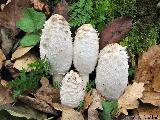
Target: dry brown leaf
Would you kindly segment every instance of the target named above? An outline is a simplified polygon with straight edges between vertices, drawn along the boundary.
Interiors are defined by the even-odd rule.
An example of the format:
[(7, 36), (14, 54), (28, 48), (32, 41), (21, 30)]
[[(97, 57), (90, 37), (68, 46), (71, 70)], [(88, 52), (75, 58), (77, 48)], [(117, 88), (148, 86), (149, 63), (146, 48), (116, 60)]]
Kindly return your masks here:
[(32, 1), (30, 2), (34, 4), (34, 8), (39, 10), (43, 10), (43, 8), (45, 4), (39, 0), (31, 0)]
[(45, 102), (45, 101), (34, 98), (27, 96), (23, 96), (21, 95), (17, 97), (18, 99), (19, 100), (23, 102), (29, 106), (33, 107), (33, 108), (43, 112), (57, 115), (57, 111), (55, 109)]
[(83, 115), (79, 112), (78, 112), (73, 109), (66, 109), (68, 110), (64, 110), (63, 109), (62, 116), (61, 120), (84, 120)]
[(149, 106), (144, 106), (139, 108), (134, 111), (134, 115), (131, 117), (134, 118), (134, 120), (160, 120), (160, 108), (157, 108)]
[(1, 48), (3, 51), (3, 52), (7, 57), (10, 52), (14, 44), (14, 42), (13, 33), (10, 32), (12, 31), (8, 29), (3, 27), (0, 27), (0, 36), (1, 44)]
[(47, 3), (45, 2), (40, 1), (42, 0), (30, 0), (34, 7), (34, 8), (42, 11), (43, 10), (45, 10), (47, 14), (50, 14), (49, 7)]
[(72, 109), (72, 108), (58, 103), (52, 103), (51, 106), (55, 109), (59, 111), (64, 111), (65, 110)]
[(11, 103), (15, 102), (14, 101), (11, 95), (11, 91), (7, 89), (0, 84), (0, 106), (3, 105)]
[(6, 60), (6, 58), (2, 50), (0, 48), (0, 60), (1, 62), (5, 60)]
[(49, 104), (55, 103), (56, 102), (60, 102), (60, 93), (59, 89), (55, 89), (49, 84), (49, 80), (47, 78), (43, 77), (42, 77), (40, 81), (42, 85), (42, 87), (37, 90), (35, 94), (35, 97), (40, 100), (42, 100), (48, 103)]
[(59, 102), (60, 100), (59, 90), (53, 88), (49, 83), (48, 79), (44, 77), (42, 77), (40, 81), (42, 85), (42, 87), (37, 90), (35, 94), (32, 94), (36, 97), (34, 98), (27, 96), (19, 96), (18, 99), (23, 102), (32, 107), (43, 112), (47, 113), (54, 114), (56, 115), (57, 113), (56, 108), (55, 110), (56, 104), (54, 107), (54, 102)]
[(7, 59), (6, 58), (2, 50), (0, 48), (0, 69), (1, 69), (3, 65), (3, 61)]
[(154, 92), (148, 91), (149, 92), (146, 91), (144, 92), (143, 93), (143, 97), (141, 99), (142, 102), (145, 103), (150, 103), (156, 106), (159, 106), (160, 108), (160, 93), (158, 92), (156, 92), (152, 91)]
[(1, 4), (1, 9), (3, 12), (4, 7), (12, 1), (10, 0), (6, 0), (8, 1), (4, 4)]
[(88, 120), (99, 120), (98, 114), (99, 116), (98, 109), (100, 110), (104, 110), (103, 109), (101, 104), (104, 99), (98, 92), (96, 89), (94, 89), (92, 90), (92, 94), (93, 100), (92, 98), (92, 103), (89, 108), (88, 111)]
[(91, 105), (93, 97), (92, 94), (92, 90), (91, 90), (87, 93), (86, 94), (84, 100), (85, 103), (84, 106), (85, 104), (84, 109), (89, 109), (87, 108)]
[(4, 64), (5, 64), (5, 66), (8, 70), (12, 76), (13, 79), (17, 78), (19, 75), (19, 70), (18, 70), (14, 68), (13, 67), (13, 62), (12, 64), (11, 60), (6, 60)]
[(34, 63), (37, 59), (37, 57), (35, 55), (31, 54), (27, 53), (29, 54), (27, 54), (16, 60), (13, 66), (13, 68), (15, 68), (19, 70), (20, 70), (24, 69), (28, 72), (32, 70), (28, 65), (29, 64)]
[(145, 89), (144, 94), (142, 98), (142, 102), (146, 103), (150, 103), (157, 106), (160, 106), (160, 93), (159, 95), (160, 89), (160, 47), (159, 45), (155, 45), (150, 48), (149, 48), (147, 52), (143, 53), (141, 57), (139, 57), (138, 64), (138, 68), (136, 73), (135, 80), (138, 82), (143, 82), (145, 85)]
[(144, 95), (142, 94), (144, 90), (144, 83), (138, 83), (134, 82), (133, 84), (128, 86), (126, 89), (124, 94), (119, 98), (118, 103), (119, 107), (119, 111), (121, 114), (121, 112), (125, 114), (126, 115), (128, 115), (127, 109), (131, 109), (138, 108), (139, 104), (138, 99), (142, 97)]
[(61, 105), (63, 104), (56, 103), (52, 103), (51, 106), (55, 109), (59, 111), (62, 111), (62, 116), (61, 120), (84, 120), (83, 115), (82, 116), (81, 112), (78, 112), (71, 108), (67, 106)]
[(30, 51), (33, 47), (34, 46), (26, 47), (19, 46), (16, 51), (12, 54), (12, 56), (11, 60), (14, 60), (21, 57)]
[(23, 10), (29, 6), (30, 6), (30, 0), (13, 0), (5, 6), (2, 13), (1, 11), (0, 14), (0, 26), (1, 26), (11, 29), (13, 32), (14, 33), (18, 32), (16, 30), (16, 21), (19, 20), (23, 12)]
[(7, 87), (8, 82), (5, 80), (1, 79), (0, 82), (0, 83), (3, 87)]
[(64, 0), (62, 1), (64, 2), (61, 2), (56, 5), (54, 13), (57, 14), (62, 15), (67, 21), (69, 17), (68, 14), (69, 7), (67, 2)]
[(100, 49), (103, 49), (106, 45), (111, 43), (120, 42), (130, 30), (132, 26), (132, 20), (130, 18), (126, 17), (122, 17), (115, 19), (115, 20), (108, 24), (106, 26), (102, 32), (100, 34)]

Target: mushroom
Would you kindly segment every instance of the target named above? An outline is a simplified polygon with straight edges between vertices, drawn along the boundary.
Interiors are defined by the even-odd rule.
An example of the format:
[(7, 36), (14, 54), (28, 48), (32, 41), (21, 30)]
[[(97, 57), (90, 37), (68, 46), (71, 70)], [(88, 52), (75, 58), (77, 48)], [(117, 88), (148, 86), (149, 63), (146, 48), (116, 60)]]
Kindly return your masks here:
[(117, 99), (123, 94), (125, 88), (126, 88), (128, 81), (128, 67), (129, 69), (128, 61), (128, 57), (126, 49), (120, 45), (116, 43), (114, 44), (110, 44), (105, 47), (100, 51), (98, 63), (96, 70), (96, 79), (95, 81), (97, 90), (108, 99), (112, 100)]
[(97, 31), (93, 28), (91, 24), (85, 24), (78, 28), (75, 38), (74, 45), (74, 49), (73, 62), (75, 67), (78, 71), (80, 74), (80, 75), (84, 81), (85, 82), (87, 83), (89, 80), (89, 75), (94, 69), (96, 65), (98, 57), (99, 49), (99, 40)]
[(51, 66), (51, 72), (53, 75), (53, 80), (60, 81), (63, 79), (63, 75), (67, 72), (71, 66), (72, 63), (73, 47), (71, 34), (70, 27), (68, 23), (63, 16), (56, 14), (54, 14), (45, 22), (44, 29), (42, 29), (42, 32), (40, 44), (40, 53), (41, 59), (47, 58)]
[(85, 87), (87, 86), (85, 86), (83, 81), (79, 75), (79, 74), (75, 72), (72, 69), (70, 72), (66, 74), (62, 81), (62, 85), (60, 91), (60, 96), (61, 102), (62, 104), (73, 108), (78, 107), (79, 103), (84, 99), (85, 93)]

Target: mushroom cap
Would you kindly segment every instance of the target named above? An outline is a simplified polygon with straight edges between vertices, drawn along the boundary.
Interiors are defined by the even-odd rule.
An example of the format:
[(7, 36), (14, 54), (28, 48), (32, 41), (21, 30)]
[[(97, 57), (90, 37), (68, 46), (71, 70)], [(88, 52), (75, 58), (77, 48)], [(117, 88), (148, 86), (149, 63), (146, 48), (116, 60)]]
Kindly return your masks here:
[(75, 38), (74, 45), (74, 53), (73, 62), (75, 67), (79, 72), (81, 74), (87, 74), (91, 73), (94, 69), (96, 65), (98, 57), (99, 49), (99, 40), (97, 31), (93, 28), (91, 24), (85, 24), (78, 28)]
[(78, 106), (81, 100), (82, 101), (84, 99), (85, 91), (86, 86), (85, 85), (83, 81), (77, 73), (71, 70), (70, 72), (66, 74), (66, 75), (62, 81), (62, 85), (60, 91), (60, 96), (61, 102), (62, 104), (73, 108), (78, 107)]
[(73, 49), (72, 39), (71, 34), (70, 27), (68, 23), (63, 16), (56, 14), (54, 14), (45, 22), (44, 29), (42, 29), (42, 32), (40, 44), (40, 55), (42, 59), (45, 58), (47, 58), (51, 65), (51, 72), (55, 74), (60, 73), (58, 74), (63, 74), (67, 72), (69, 69), (72, 63)]
[(110, 44), (108, 45), (100, 51), (98, 63), (98, 65), (96, 69), (96, 79), (95, 81), (97, 90), (108, 99), (118, 99), (123, 93), (125, 88), (126, 88), (128, 81), (128, 67), (129, 69), (128, 61), (128, 57), (127, 52), (124, 47), (116, 43), (114, 44)]

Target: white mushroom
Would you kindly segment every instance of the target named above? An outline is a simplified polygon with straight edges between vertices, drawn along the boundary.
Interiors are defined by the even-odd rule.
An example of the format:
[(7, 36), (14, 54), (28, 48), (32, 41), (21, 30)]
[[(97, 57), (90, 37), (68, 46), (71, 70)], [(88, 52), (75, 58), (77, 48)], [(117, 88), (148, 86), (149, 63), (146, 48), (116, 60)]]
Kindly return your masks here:
[(78, 71), (80, 74), (80, 75), (84, 81), (85, 82), (87, 83), (89, 80), (89, 75), (94, 69), (96, 65), (98, 57), (99, 49), (99, 40), (97, 31), (93, 28), (91, 24), (84, 24), (78, 29), (75, 37), (74, 46), (74, 53), (73, 62), (75, 67)]
[(99, 57), (98, 64), (96, 71), (96, 79), (95, 81), (97, 90), (108, 99), (118, 99), (123, 93), (125, 88), (126, 88), (128, 81), (128, 67), (129, 69), (128, 60), (128, 56), (125, 47), (123, 47), (120, 45), (116, 43), (114, 44), (110, 44), (108, 45), (100, 51)]
[(40, 54), (42, 59), (45, 58), (47, 58), (50, 63), (51, 67), (51, 71), (53, 75), (54, 78), (52, 79), (59, 81), (60, 81), (63, 79), (63, 75), (67, 72), (71, 66), (72, 63), (73, 47), (71, 34), (70, 27), (68, 23), (63, 16), (57, 14), (53, 14), (45, 23), (44, 28), (42, 31), (41, 39), (40, 44)]
[(78, 107), (79, 103), (84, 99), (85, 91), (85, 87), (87, 86), (85, 86), (83, 81), (77, 73), (71, 70), (70, 72), (66, 74), (66, 75), (62, 81), (62, 85), (60, 91), (60, 96), (61, 102), (62, 104), (73, 108)]

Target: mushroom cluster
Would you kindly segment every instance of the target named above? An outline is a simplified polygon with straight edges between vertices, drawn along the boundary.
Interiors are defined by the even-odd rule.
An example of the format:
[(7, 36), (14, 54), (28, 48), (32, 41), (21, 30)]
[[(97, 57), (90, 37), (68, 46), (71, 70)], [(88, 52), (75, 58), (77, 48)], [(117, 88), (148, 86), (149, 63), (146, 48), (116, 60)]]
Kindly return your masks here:
[[(51, 71), (53, 75), (53, 79), (62, 82), (62, 87), (61, 85), (60, 93), (61, 103), (74, 108), (78, 106), (80, 102), (84, 99), (85, 93), (85, 88), (89, 79), (89, 74), (94, 70), (97, 64), (96, 73), (96, 79), (95, 81), (97, 90), (108, 99), (118, 99), (123, 92), (128, 82), (128, 57), (126, 49), (120, 45), (116, 43), (110, 44), (105, 47), (99, 52), (99, 42), (98, 33), (91, 24), (85, 24), (78, 28), (77, 32), (75, 36), (74, 43), (72, 43), (72, 39), (71, 34), (70, 27), (68, 23), (63, 16), (55, 14), (50, 17), (46, 22), (42, 31), (40, 46), (40, 50), (41, 58), (47, 58), (51, 65)], [(72, 64), (73, 59), (73, 64), (76, 69), (79, 73), (77, 73), (72, 70), (67, 74)], [(66, 76), (63, 78), (64, 74)]]

